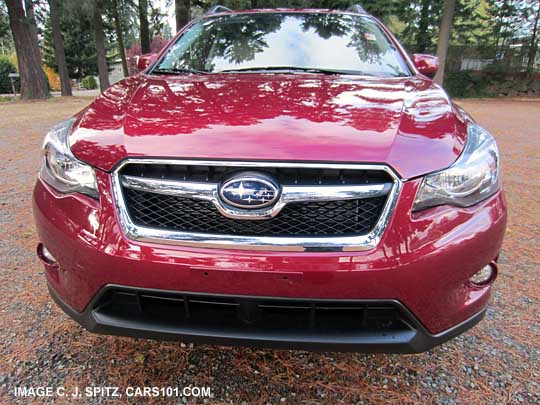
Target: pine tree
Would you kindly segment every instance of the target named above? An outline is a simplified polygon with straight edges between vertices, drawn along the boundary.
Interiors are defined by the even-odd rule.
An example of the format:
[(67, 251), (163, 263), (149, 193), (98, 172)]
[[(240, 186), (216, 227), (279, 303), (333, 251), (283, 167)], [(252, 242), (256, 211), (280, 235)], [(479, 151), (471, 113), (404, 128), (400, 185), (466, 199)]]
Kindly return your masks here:
[[(60, 23), (64, 44), (67, 66), (70, 77), (79, 80), (89, 75), (94, 76), (98, 75), (96, 50), (94, 38), (93, 17), (91, 3), (77, 0), (58, 0), (58, 13), (60, 17)], [(50, 20), (48, 15), (44, 22), (42, 51), (44, 63), (56, 70), (58, 69), (54, 50)], [(116, 57), (113, 44), (107, 39), (113, 37), (113, 31), (109, 20), (106, 15), (103, 21), (106, 39), (106, 52), (108, 64)]]
[[(96, 55), (90, 10), (82, 5), (83, 4), (72, 0), (63, 0), (58, 2), (60, 19), (61, 30), (63, 35), (66, 61), (70, 78), (81, 79), (89, 75), (97, 75), (97, 68)], [(58, 69), (54, 49), (52, 37), (52, 31), (49, 18), (45, 21), (44, 36), (43, 56), (45, 64), (55, 69)]]

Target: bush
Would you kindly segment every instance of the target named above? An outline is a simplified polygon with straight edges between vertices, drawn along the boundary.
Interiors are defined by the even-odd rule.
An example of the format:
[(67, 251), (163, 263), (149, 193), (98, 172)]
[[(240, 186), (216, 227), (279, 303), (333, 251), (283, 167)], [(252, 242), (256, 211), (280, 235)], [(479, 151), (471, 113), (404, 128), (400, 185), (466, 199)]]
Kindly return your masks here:
[(446, 74), (444, 82), (444, 87), (445, 89), (451, 97), (468, 97), (481, 96), (483, 95), (486, 84), (481, 75), (478, 75), (468, 71), (462, 71), (458, 72), (451, 72)]
[(92, 76), (86, 76), (82, 81), (81, 83), (83, 88), (89, 90), (97, 89), (97, 83), (96, 79)]
[[(11, 80), (8, 75), (11, 73), (16, 73), (17, 71), (15, 67), (10, 60), (8, 56), (0, 55), (0, 94), (7, 93), (11, 93), (13, 92), (11, 84)], [(19, 79), (16, 82), (16, 92), (20, 91)]]

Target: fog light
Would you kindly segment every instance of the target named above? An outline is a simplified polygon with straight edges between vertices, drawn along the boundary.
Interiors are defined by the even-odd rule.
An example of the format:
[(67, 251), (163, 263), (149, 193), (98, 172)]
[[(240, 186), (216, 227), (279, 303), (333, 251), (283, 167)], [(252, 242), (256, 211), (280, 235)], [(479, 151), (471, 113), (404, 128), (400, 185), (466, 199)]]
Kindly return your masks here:
[(57, 262), (55, 258), (41, 242), (37, 247), (37, 254), (40, 259), (44, 262), (48, 264), (56, 264), (56, 261)]
[(496, 278), (497, 272), (497, 265), (493, 262), (484, 267), (470, 278), (471, 283), (477, 286), (483, 286), (488, 284), (492, 282)]

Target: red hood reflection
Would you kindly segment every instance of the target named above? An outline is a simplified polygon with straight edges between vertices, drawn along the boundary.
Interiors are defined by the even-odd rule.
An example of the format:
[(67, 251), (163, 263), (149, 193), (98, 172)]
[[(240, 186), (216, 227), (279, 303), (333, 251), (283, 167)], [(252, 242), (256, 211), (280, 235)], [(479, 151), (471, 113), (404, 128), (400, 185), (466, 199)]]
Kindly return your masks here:
[(365, 79), (318, 75), (226, 74), (198, 76), (138, 76), (127, 79), (111, 87), (80, 115), (72, 136), (72, 151), (82, 160), (107, 171), (125, 157), (155, 157), (255, 160), (320, 161), (390, 164), (403, 178), (410, 178), (449, 166), (459, 156), (466, 134), (466, 117), (462, 117), (443, 92), (424, 78), (384, 79)]

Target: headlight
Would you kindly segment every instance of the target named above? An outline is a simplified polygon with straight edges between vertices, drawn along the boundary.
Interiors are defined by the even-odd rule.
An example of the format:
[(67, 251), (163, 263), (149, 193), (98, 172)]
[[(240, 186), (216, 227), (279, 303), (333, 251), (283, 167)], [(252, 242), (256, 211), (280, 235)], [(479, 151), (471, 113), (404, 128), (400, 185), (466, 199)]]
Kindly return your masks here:
[(495, 140), (486, 130), (475, 124), (469, 124), (467, 141), (463, 151), (455, 163), (447, 169), (425, 176), (417, 194), (413, 208), (413, 212), (427, 208), (445, 204), (466, 207), (476, 204), (494, 194), (499, 188), (499, 153)]
[(92, 167), (78, 160), (72, 153), (69, 146), (69, 135), (74, 119), (70, 119), (56, 126), (46, 134), (42, 150), (43, 154), (43, 162), (40, 175), (45, 182), (58, 191), (62, 193), (80, 193), (85, 194), (94, 198), (99, 198), (95, 173)]

